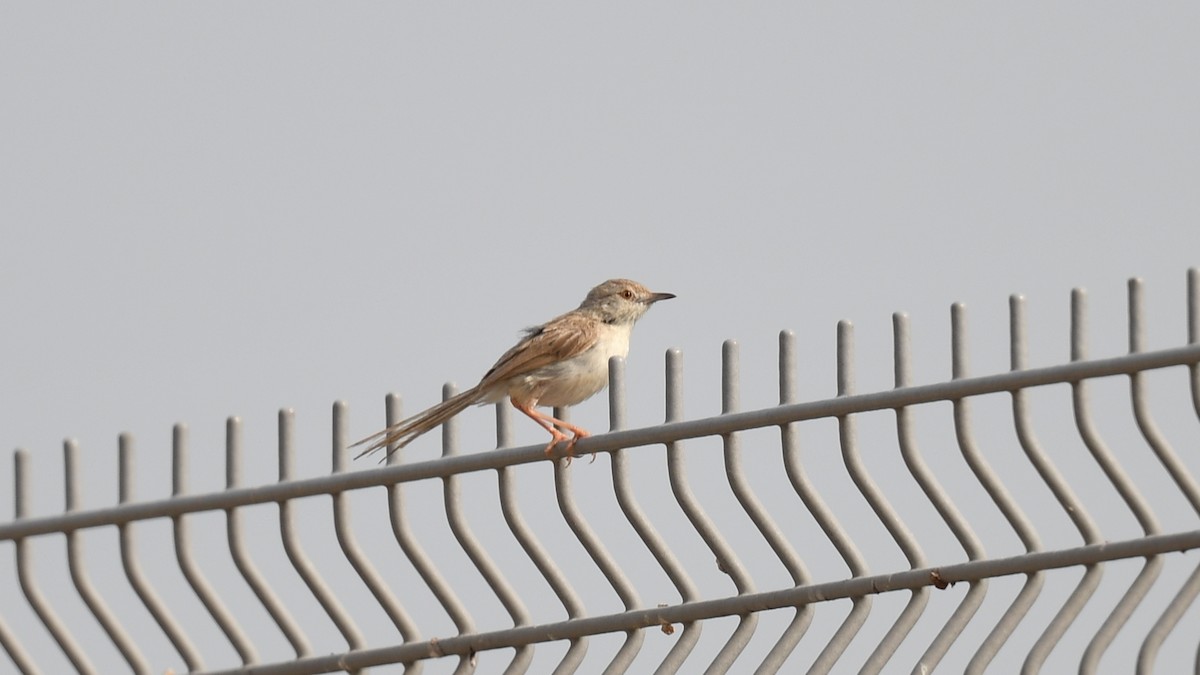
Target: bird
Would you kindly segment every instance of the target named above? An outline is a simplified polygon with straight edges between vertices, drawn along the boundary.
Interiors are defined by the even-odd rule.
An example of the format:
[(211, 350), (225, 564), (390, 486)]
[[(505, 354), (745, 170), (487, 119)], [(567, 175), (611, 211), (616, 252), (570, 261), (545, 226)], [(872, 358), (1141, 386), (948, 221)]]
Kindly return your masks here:
[[(566, 439), (568, 462), (578, 441), (590, 435), (586, 430), (536, 410), (538, 406), (558, 407), (575, 405), (595, 395), (607, 385), (609, 359), (614, 356), (626, 357), (633, 325), (657, 302), (677, 297), (672, 293), (654, 292), (633, 280), (617, 278), (605, 281), (591, 289), (577, 308), (539, 325), (525, 329), (523, 337), (497, 360), (476, 385), (440, 403), (354, 443), (351, 447), (367, 445), (355, 459), (386, 449), (388, 455), (449, 420), (471, 405), (502, 402), (506, 396), (515, 408), (536, 422), (552, 436), (544, 454), (551, 459), (555, 446)], [(559, 428), (572, 432), (570, 439)]]

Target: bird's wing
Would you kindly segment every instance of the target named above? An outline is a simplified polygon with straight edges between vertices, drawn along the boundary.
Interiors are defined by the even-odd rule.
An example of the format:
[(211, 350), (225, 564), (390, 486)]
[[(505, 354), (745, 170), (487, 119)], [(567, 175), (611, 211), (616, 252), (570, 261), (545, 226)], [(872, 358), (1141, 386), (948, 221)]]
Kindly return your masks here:
[(597, 342), (599, 332), (596, 320), (573, 313), (568, 313), (528, 332), (527, 336), (502, 355), (481, 381), (480, 386), (485, 388), (489, 385), (531, 372), (537, 369), (575, 356), (584, 352)]

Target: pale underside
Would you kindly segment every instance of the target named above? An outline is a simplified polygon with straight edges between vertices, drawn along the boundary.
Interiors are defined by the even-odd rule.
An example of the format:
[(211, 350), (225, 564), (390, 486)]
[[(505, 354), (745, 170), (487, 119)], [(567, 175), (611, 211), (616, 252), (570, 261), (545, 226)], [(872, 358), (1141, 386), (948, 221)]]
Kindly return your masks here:
[(560, 324), (550, 328), (537, 329), (502, 357), (483, 379), (484, 397), (480, 403), (494, 403), (510, 398), (519, 403), (552, 407), (576, 405), (604, 389), (607, 384), (608, 362), (611, 356), (627, 356), (632, 324), (608, 324), (587, 322), (586, 330)]

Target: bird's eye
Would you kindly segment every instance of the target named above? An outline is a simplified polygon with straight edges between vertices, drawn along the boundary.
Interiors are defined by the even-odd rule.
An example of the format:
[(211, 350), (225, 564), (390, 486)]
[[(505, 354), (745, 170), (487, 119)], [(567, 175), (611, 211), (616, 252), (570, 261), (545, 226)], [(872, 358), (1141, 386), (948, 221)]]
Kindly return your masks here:
[(621, 292), (622, 297), (628, 300), (632, 300), (634, 296), (634, 292), (630, 289), (626, 289)]

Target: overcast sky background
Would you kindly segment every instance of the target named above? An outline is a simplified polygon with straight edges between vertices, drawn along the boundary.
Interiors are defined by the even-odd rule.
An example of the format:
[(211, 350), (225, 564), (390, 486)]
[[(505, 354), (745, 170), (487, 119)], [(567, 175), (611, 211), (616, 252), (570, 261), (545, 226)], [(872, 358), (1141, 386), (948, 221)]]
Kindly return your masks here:
[[(246, 420), (245, 483), (275, 481), (275, 411), (295, 408), (300, 442), (297, 476), (329, 471), (329, 405), (347, 400), (356, 439), (380, 427), (384, 393), (400, 392), (410, 413), (437, 401), (443, 381), (470, 386), (525, 328), (575, 307), (590, 287), (609, 277), (629, 277), (679, 298), (655, 307), (636, 329), (629, 362), (631, 426), (661, 422), (664, 350), (684, 350), (688, 417), (720, 413), (720, 348), (726, 337), (741, 342), (744, 409), (775, 404), (777, 331), (797, 331), (802, 399), (833, 396), (835, 322), (855, 321), (860, 392), (891, 388), (891, 312), (911, 313), (917, 383), (949, 379), (949, 304), (968, 304), (973, 373), (1007, 370), (1007, 295), (1028, 296), (1034, 367), (1068, 359), (1068, 292), (1089, 289), (1093, 356), (1126, 352), (1125, 279), (1146, 278), (1151, 348), (1185, 342), (1184, 273), (1200, 262), (1200, 7), (1186, 2), (1098, 6), (1094, 3), (650, 5), (318, 3), (132, 3), (0, 5), (0, 352), (0, 447), (28, 449), (35, 477), (34, 514), (62, 510), (62, 439), (77, 438), (82, 446), (85, 508), (115, 503), (117, 433), (136, 435), (138, 499), (168, 497), (171, 424), (191, 426), (190, 491), (222, 488), (224, 418)], [(123, 582), (111, 531), (87, 535), (94, 579), (160, 671), (183, 666)], [(143, 525), (148, 572), (181, 615), (191, 618), (210, 667), (238, 663), (170, 563), (169, 523)], [(363, 625), (372, 647), (397, 639), (335, 549), (325, 500), (312, 500), (309, 546)], [(1158, 513), (1168, 528), (1195, 529), (1195, 514), (1173, 493), (1132, 429), (1125, 382), (1112, 382), (1113, 422), (1143, 492), (1168, 494)], [(844, 475), (831, 423), (813, 431), (842, 520), (884, 549), (875, 573), (906, 566)], [(121, 661), (70, 591), (60, 537), (36, 544), (40, 578), (104, 672)], [(18, 593), (10, 544), (0, 550), (2, 617), (51, 673), (66, 666)], [(326, 635), (312, 637), (317, 654), (345, 649), (281, 557), (271, 508), (251, 523), (269, 540), (258, 562)], [(924, 429), (948, 466), (942, 478), (987, 526), (1006, 527), (961, 466), (945, 406)], [(1126, 673), (1143, 636), (1195, 562), (1178, 562), (1104, 662)], [(928, 509), (897, 458), (891, 417), (880, 416), (879, 447), (865, 454), (892, 500)], [(1197, 472), (1197, 431), (1181, 373), (1162, 379), (1163, 426)], [(1080, 651), (1139, 567), (1111, 565), (1105, 593), (1046, 669), (1075, 669)], [(661, 448), (644, 448), (643, 501), (664, 519), (659, 528), (695, 540), (667, 492)], [(1015, 668), (1079, 576), (1074, 570), (1054, 583), (998, 663)], [(546, 518), (550, 548), (569, 540), (553, 502), (548, 465), (526, 473), (529, 519)], [(695, 443), (697, 484), (711, 486), (711, 511), (738, 514), (722, 475), (718, 443)], [(1031, 478), (998, 397), (996, 424), (980, 429), (994, 463)], [(946, 663), (959, 672), (1018, 588), (995, 592)], [(437, 485), (409, 497), (437, 520), (459, 591), (483, 587), (446, 534)], [(869, 629), (849, 650), (838, 671), (856, 671), (906, 599), (878, 598)], [(955, 605), (936, 595), (928, 619), (895, 659), (906, 671)], [(608, 458), (572, 466), (577, 488), (612, 505)], [(492, 448), (492, 412), (472, 409), (462, 416), (465, 453)], [(842, 604), (817, 620), (794, 657), (805, 668), (847, 611)], [(1080, 452), (1064, 388), (1044, 421)], [(776, 442), (767, 434), (761, 492), (783, 501)], [(250, 622), (264, 660), (287, 658), (288, 648), (271, 626)], [(1041, 533), (1048, 549), (1080, 543), (1059, 512)], [(572, 419), (599, 432), (608, 424), (603, 396), (578, 407)], [(1119, 511), (1110, 540), (1139, 534), (1102, 485), (1095, 506)], [(1162, 663), (1192, 664), (1195, 630), (1169, 643)], [(947, 542), (945, 561), (964, 559), (934, 514), (916, 534)], [(696, 565), (697, 583), (714, 597), (732, 590), (707, 564)], [(736, 672), (752, 670), (784, 624), (749, 647)], [(732, 623), (712, 622), (697, 653), (715, 655)], [(596, 640), (584, 672), (600, 672), (618, 642)], [(205, 564), (210, 578), (240, 584), (225, 553)], [(626, 526), (611, 547), (652, 565)], [(582, 586), (598, 575), (579, 551), (565, 553)], [(411, 460), (433, 459), (440, 451), (435, 434), (408, 449)], [(821, 581), (846, 575), (832, 558), (810, 564)], [(514, 419), (518, 443), (544, 442), (536, 426)], [(223, 552), (223, 517), (212, 513), (206, 540)], [(526, 559), (511, 574), (548, 597)], [(591, 520), (622, 522), (612, 508), (585, 501)], [(482, 630), (508, 625), (494, 606), (477, 617)], [(1085, 459), (1077, 491), (1104, 480)], [(499, 519), (496, 547), (521, 555)], [(647, 634), (647, 653), (664, 654), (670, 639)], [(10, 494), (12, 463), (0, 462), (0, 494)], [(760, 576), (759, 588), (786, 587), (774, 568)], [(355, 510), (374, 518), (382, 503), (377, 493)], [(666, 584), (643, 602), (679, 602)], [(712, 556), (690, 539), (681, 549), (706, 563)], [(780, 520), (805, 519), (793, 495)], [(504, 654), (483, 657), (482, 672), (504, 667)], [(592, 613), (619, 610), (609, 590)], [(454, 633), (440, 613), (427, 635)], [(558, 605), (547, 602), (539, 621), (563, 618)], [(1057, 510), (1043, 488), (1028, 504)], [(494, 503), (494, 478), (475, 481)]]

